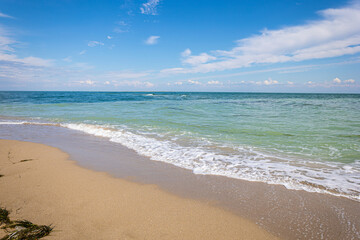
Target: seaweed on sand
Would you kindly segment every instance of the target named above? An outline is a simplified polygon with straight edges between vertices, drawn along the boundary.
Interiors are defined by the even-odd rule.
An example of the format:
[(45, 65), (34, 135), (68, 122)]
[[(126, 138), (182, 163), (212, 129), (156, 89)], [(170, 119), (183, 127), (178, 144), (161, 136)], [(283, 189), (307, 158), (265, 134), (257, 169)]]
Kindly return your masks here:
[(36, 240), (46, 236), (50, 234), (50, 233), (53, 229), (53, 227), (44, 225), (38, 225), (34, 224), (29, 221), (25, 220), (17, 220), (15, 221), (10, 221), (3, 227), (2, 228), (6, 230), (8, 234), (2, 238), (0, 240)]
[(24, 160), (20, 160), (20, 162), (24, 162), (31, 161), (34, 159), (22, 159)]
[(9, 224), (11, 222), (9, 218), (9, 211), (4, 208), (0, 208), (0, 225), (5, 224)]

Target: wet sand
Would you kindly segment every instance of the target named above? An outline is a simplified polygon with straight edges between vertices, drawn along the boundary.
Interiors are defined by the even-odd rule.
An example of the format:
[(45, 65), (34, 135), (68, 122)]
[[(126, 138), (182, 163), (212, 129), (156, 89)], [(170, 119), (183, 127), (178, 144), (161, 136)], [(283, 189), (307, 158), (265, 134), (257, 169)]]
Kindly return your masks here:
[(40, 144), (34, 143), (9, 140), (0, 140), (0, 172), (4, 175), (0, 180), (0, 200), (1, 206), (11, 210), (11, 219), (26, 219), (38, 224), (52, 224), (56, 228), (47, 239), (277, 239), (252, 222), (205, 202), (182, 198), (162, 191), (155, 185), (134, 183), (109, 176), (105, 173), (96, 172), (79, 167), (75, 163), (68, 160), (68, 155), (55, 148)]
[(80, 132), (54, 126), (16, 125), (2, 125), (0, 129), (0, 138), (4, 138), (38, 142), (57, 147), (69, 153), (71, 158), (84, 167), (99, 171), (108, 172), (113, 176), (144, 184), (155, 184), (165, 191), (181, 197), (196, 199), (209, 202), (233, 213), (242, 218), (248, 219), (275, 235), (283, 239), (360, 239), (360, 203), (349, 199), (322, 194), (291, 190), (279, 185), (270, 185), (258, 182), (250, 182), (218, 176), (195, 175), (190, 171), (160, 162), (152, 161), (118, 144), (110, 142), (105, 138), (94, 137)]

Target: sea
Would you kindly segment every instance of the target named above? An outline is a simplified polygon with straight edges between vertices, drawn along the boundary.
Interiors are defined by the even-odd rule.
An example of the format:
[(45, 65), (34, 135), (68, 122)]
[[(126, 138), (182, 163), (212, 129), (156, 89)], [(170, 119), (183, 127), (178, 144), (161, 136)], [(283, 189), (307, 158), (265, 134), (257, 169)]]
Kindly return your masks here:
[(190, 170), (195, 174), (225, 176), (231, 178), (282, 185), (290, 189), (334, 195), (360, 201), (360, 94), (308, 94), (286, 93), (237, 93), (193, 92), (4, 92), (0, 93), (0, 127), (17, 124), (38, 125), (50, 125), (82, 132), (118, 143), (147, 157), (149, 161), (160, 161)]

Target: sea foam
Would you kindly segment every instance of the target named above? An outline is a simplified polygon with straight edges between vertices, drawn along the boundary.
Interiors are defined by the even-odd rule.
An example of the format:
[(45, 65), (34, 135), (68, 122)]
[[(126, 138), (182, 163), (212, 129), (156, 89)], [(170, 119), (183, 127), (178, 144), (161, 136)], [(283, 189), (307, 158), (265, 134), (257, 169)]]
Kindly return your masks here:
[[(39, 122), (13, 121), (0, 121), (0, 125), (12, 124), (13, 125), (17, 124), (50, 125), (72, 129), (96, 136), (106, 138), (113, 142), (120, 144), (134, 150), (139, 154), (147, 157), (151, 160), (165, 162), (183, 168), (190, 170), (195, 174), (212, 175), (217, 175), (250, 181), (256, 181), (282, 185), (289, 189), (330, 194), (332, 195), (345, 197), (353, 200), (360, 201), (360, 160), (350, 164), (327, 162), (318, 162), (273, 155), (248, 146), (230, 146), (218, 145), (209, 141), (204, 142), (196, 145), (191, 143), (186, 145), (177, 143), (175, 138), (171, 138), (167, 139), (162, 136), (158, 138), (154, 137), (153, 133), (142, 132), (131, 129), (100, 125), (77, 123), (64, 123), (60, 124)], [(228, 149), (224, 152), (222, 149)]]
[(263, 153), (257, 149), (246, 146), (232, 146), (232, 153), (222, 153), (218, 149), (222, 147), (216, 148), (212, 142), (211, 147), (204, 145), (200, 146), (183, 146), (171, 140), (162, 140), (147, 136), (124, 129), (118, 129), (88, 124), (62, 124), (62, 126), (87, 133), (93, 135), (107, 138), (113, 142), (119, 143), (152, 160), (169, 163), (182, 168), (192, 170), (194, 174), (214, 175), (218, 175), (245, 180), (265, 182), (271, 184), (280, 184), (289, 189), (302, 190), (312, 192), (325, 193), (337, 196), (341, 196), (360, 201), (359, 189), (360, 183), (360, 163), (358, 160), (353, 164), (347, 164), (327, 162), (302, 161), (298, 159), (293, 159)]

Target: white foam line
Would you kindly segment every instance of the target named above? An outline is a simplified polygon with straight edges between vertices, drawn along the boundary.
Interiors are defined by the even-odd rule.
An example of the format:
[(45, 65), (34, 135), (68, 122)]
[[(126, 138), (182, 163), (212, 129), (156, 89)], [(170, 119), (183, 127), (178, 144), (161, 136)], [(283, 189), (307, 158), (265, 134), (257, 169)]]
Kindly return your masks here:
[[(97, 136), (106, 137), (111, 141), (119, 143), (153, 160), (165, 162), (184, 168), (191, 170), (196, 174), (213, 175), (219, 175), (251, 181), (259, 181), (271, 184), (279, 184), (283, 185), (289, 189), (302, 190), (313, 192), (325, 193), (337, 196), (341, 196), (360, 201), (359, 191), (360, 181), (358, 177), (360, 173), (359, 168), (356, 163), (352, 166), (330, 163), (332, 164), (321, 163), (324, 169), (315, 169), (305, 165), (298, 161), (293, 164), (290, 160), (262, 154), (253, 150), (252, 148), (239, 148), (237, 155), (228, 156), (212, 152), (200, 147), (184, 147), (170, 141), (161, 141), (153, 138), (147, 137), (124, 130), (113, 129), (107, 129), (100, 126), (85, 124), (63, 124), (62, 126)], [(325, 189), (318, 188), (317, 186), (325, 186)]]
[[(360, 161), (356, 161), (352, 164), (343, 164), (331, 162), (322, 162), (296, 161), (264, 154), (257, 151), (250, 147), (236, 147), (237, 154), (231, 155), (225, 155), (213, 152), (205, 147), (187, 147), (181, 146), (172, 141), (161, 141), (154, 138), (132, 133), (128, 130), (122, 129), (112, 129), (102, 126), (87, 124), (63, 124), (17, 121), (2, 121), (0, 124), (5, 125), (18, 125), (23, 124), (60, 126), (75, 130), (81, 131), (96, 136), (109, 138), (110, 141), (116, 142), (136, 151), (137, 153), (148, 157), (152, 160), (169, 163), (182, 168), (192, 170), (194, 174), (213, 175), (218, 175), (250, 181), (258, 181), (273, 184), (284, 185), (287, 189), (302, 190), (313, 192), (324, 193), (349, 198), (353, 200), (360, 201)], [(311, 165), (321, 166), (322, 167), (314, 169)], [(325, 187), (325, 189), (316, 187), (317, 185)]]
[(0, 125), (20, 125), (26, 123), (24, 122), (0, 122)]

